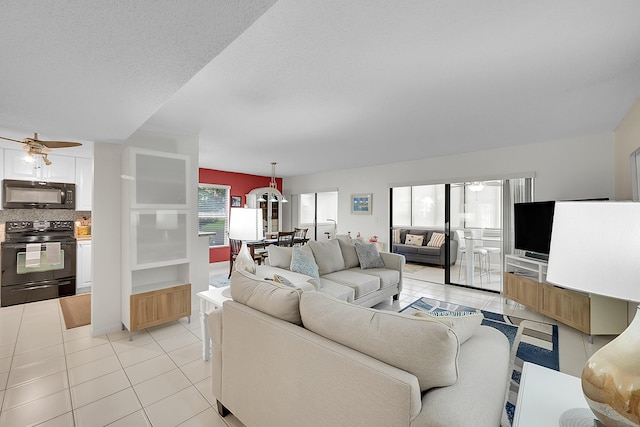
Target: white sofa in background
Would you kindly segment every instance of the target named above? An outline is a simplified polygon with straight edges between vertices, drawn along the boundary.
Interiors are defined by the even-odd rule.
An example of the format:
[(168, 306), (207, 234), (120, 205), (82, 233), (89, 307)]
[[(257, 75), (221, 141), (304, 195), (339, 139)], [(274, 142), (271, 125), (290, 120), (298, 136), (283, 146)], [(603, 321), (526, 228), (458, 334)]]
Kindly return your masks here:
[[(390, 298), (397, 299), (402, 290), (403, 272), (405, 261), (404, 256), (396, 254), (383, 252), (378, 253), (384, 266), (376, 268), (368, 268), (360, 262), (356, 249), (356, 243), (344, 240), (333, 239), (326, 241), (309, 241), (307, 245), (297, 248), (269, 246), (265, 264), (257, 266), (255, 274), (261, 278), (272, 280), (276, 274), (284, 277), (297, 286), (304, 290), (317, 290), (332, 296), (338, 299), (362, 306), (371, 307)], [(318, 269), (318, 278), (290, 270), (293, 250), (302, 250), (312, 257)], [(375, 247), (375, 244), (365, 244), (361, 247)]]
[(494, 328), (480, 326), (479, 319), (467, 318), (462, 323), (448, 324), (437, 320), (372, 309), (340, 301), (320, 292), (306, 291), (272, 281), (266, 281), (246, 272), (234, 272), (231, 279), (231, 300), (225, 302), (222, 309), (213, 311), (208, 319), (213, 342), (212, 367), (212, 391), (217, 400), (219, 413), (224, 416), (230, 412), (247, 427), (436, 426), (499, 426), (504, 407), (508, 378), (510, 346), (505, 336)]

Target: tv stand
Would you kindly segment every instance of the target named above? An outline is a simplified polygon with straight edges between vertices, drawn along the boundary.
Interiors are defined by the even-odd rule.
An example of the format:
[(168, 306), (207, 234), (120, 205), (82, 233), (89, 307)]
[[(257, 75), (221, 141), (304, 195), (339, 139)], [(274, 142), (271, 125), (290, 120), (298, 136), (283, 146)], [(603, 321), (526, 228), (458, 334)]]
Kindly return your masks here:
[(546, 281), (547, 267), (547, 262), (526, 257), (513, 255), (505, 255), (504, 292), (505, 297), (528, 307), (549, 317), (590, 335), (610, 335), (619, 334), (627, 328), (627, 302), (597, 295), (578, 292), (550, 284)]

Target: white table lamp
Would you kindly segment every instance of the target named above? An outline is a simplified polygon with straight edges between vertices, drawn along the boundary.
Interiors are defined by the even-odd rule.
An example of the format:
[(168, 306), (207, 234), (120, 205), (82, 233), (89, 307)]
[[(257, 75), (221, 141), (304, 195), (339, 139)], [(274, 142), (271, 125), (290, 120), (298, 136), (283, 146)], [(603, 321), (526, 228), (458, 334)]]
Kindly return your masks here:
[[(550, 283), (584, 292), (632, 301), (640, 301), (640, 203), (628, 202), (557, 202), (555, 206), (547, 279)], [(594, 354), (587, 362), (582, 373), (582, 387), (588, 404), (600, 422), (607, 426), (640, 426), (640, 305), (633, 321), (622, 334)], [(588, 421), (582, 424), (573, 419), (572, 425), (587, 425)]]
[(234, 263), (235, 270), (246, 270), (255, 273), (255, 266), (253, 258), (248, 249), (246, 242), (259, 240), (263, 239), (263, 230), (262, 209), (244, 208), (231, 208), (230, 213), (229, 238), (242, 240), (242, 245)]

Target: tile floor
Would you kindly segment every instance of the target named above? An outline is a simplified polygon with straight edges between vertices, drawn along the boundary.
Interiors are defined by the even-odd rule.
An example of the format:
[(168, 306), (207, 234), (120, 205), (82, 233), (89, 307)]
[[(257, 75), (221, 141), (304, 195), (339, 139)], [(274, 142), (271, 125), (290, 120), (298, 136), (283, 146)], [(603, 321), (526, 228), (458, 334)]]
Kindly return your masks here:
[[(132, 341), (128, 341), (128, 332), (119, 331), (96, 337), (91, 336), (89, 326), (66, 330), (57, 299), (0, 309), (0, 427), (11, 427), (31, 425), (54, 426), (239, 426), (239, 422), (232, 417), (220, 418), (215, 411), (215, 401), (210, 390), (210, 364), (202, 360), (198, 313), (193, 314), (191, 324), (184, 319), (137, 333)], [(422, 296), (426, 296), (497, 312), (502, 312), (535, 320), (550, 321), (522, 306), (506, 303), (500, 295), (411, 279), (407, 279), (399, 301), (380, 304), (377, 308), (397, 311)], [(584, 363), (592, 353), (607, 342), (609, 337), (596, 337), (594, 344), (589, 344), (586, 335), (560, 324), (560, 365), (563, 372), (578, 376)], [(211, 274), (224, 273), (228, 268), (227, 262), (211, 265)]]

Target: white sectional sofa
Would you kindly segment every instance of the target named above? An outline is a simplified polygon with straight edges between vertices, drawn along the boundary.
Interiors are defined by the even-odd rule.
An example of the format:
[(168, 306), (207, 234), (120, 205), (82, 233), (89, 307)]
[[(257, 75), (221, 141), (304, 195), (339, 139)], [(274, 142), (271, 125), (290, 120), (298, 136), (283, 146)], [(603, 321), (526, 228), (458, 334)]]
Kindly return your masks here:
[(212, 391), (217, 401), (219, 414), (226, 416), (230, 411), (247, 427), (257, 427), (426, 426), (500, 426), (508, 382), (509, 345), (505, 335), (493, 328), (480, 325), (480, 319), (471, 316), (444, 321), (372, 309), (337, 300), (322, 292), (306, 291), (271, 280), (267, 281), (243, 271), (236, 271), (231, 278), (231, 300), (225, 302), (222, 309), (213, 311), (208, 319), (212, 338)]
[[(262, 279), (273, 280), (275, 275), (283, 277), (303, 290), (317, 290), (344, 301), (362, 306), (371, 307), (389, 298), (397, 299), (402, 289), (403, 271), (406, 259), (402, 255), (382, 252), (378, 253), (375, 244), (339, 239), (333, 239), (326, 241), (309, 241), (306, 246), (292, 248), (273, 246), (268, 246), (268, 255), (266, 263), (256, 267), (256, 275)], [(292, 263), (293, 251), (301, 251), (317, 265), (317, 276), (310, 274), (303, 268), (296, 269)], [(382, 264), (376, 264), (375, 253), (379, 256)], [(363, 253), (374, 258), (366, 258)]]

